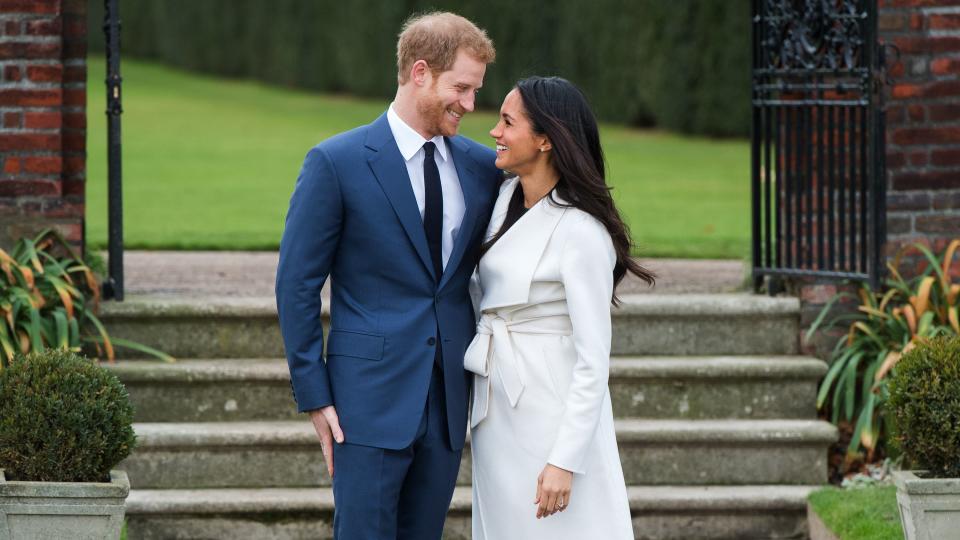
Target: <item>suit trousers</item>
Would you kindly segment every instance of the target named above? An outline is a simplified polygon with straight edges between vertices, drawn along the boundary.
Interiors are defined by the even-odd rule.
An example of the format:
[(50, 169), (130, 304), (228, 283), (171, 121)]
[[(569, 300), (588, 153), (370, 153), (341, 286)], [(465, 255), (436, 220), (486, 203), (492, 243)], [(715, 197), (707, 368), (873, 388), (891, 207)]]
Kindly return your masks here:
[(395, 450), (349, 444), (334, 444), (334, 465), (333, 488), (335, 501), (334, 540), (440, 540), (458, 474), (462, 451), (452, 451), (449, 444), (443, 378), (439, 365), (435, 362), (423, 415), (413, 442), (406, 448)]

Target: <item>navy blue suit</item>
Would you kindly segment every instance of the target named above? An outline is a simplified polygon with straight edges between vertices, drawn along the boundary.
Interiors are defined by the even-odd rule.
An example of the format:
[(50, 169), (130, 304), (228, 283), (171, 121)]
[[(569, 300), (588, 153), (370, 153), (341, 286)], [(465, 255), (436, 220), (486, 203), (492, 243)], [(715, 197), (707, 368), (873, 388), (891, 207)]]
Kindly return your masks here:
[[(465, 439), (470, 378), (463, 368), (463, 354), (475, 334), (475, 318), (467, 288), (500, 183), (494, 151), (460, 136), (447, 139), (464, 197), (465, 214), (443, 275), (435, 277), (424, 229), (406, 167), (384, 114), (371, 124), (331, 137), (308, 152), (292, 195), (281, 245), (276, 290), (280, 322), (298, 410), (303, 412), (335, 404), (346, 442), (334, 448), (335, 535), (340, 538), (437, 537), (450, 500)], [(331, 321), (324, 362), (320, 290), (329, 275), (331, 282)], [(404, 513), (417, 512), (417, 505), (443, 506), (439, 524), (423, 525)], [(424, 439), (443, 446), (426, 450)], [(439, 510), (433, 508), (431, 520), (435, 523)], [(439, 357), (442, 369), (433, 365)], [(401, 471), (383, 470), (395, 466)]]

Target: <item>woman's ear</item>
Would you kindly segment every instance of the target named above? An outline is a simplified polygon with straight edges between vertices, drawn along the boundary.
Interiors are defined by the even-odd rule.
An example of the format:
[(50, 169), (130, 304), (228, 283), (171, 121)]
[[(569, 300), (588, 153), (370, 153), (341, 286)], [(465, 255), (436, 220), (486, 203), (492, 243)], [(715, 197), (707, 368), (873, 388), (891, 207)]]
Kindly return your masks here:
[(541, 153), (548, 152), (552, 149), (552, 145), (549, 139), (545, 136), (539, 136), (538, 146)]

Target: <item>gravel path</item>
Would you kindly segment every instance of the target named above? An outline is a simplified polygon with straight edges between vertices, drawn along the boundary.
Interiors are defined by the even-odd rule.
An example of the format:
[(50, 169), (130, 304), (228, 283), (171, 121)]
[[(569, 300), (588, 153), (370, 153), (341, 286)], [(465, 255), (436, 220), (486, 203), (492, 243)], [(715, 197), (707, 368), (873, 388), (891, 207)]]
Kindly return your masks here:
[[(190, 251), (128, 251), (125, 255), (125, 288), (127, 294), (223, 296), (246, 297), (272, 297), (278, 256), (276, 252)], [(735, 260), (651, 259), (642, 259), (640, 263), (658, 275), (657, 285), (651, 289), (630, 274), (620, 285), (617, 291), (623, 294), (640, 293), (673, 294), (720, 293), (738, 291), (744, 282), (747, 268), (743, 261)]]

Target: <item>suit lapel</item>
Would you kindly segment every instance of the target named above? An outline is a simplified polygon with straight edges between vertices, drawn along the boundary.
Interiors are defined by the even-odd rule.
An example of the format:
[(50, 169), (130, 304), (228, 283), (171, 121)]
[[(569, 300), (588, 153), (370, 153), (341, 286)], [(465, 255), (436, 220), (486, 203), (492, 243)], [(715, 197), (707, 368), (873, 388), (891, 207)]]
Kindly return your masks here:
[(482, 180), (477, 173), (475, 161), (469, 157), (469, 148), (458, 139), (446, 138), (454, 162), (464, 200), (465, 210), (459, 231), (438, 288), (442, 288), (455, 272), (461, 261), (471, 238), (478, 217), (480, 200), (481, 184)]
[(405, 231), (429, 274), (433, 276), (432, 264), (422, 221), (404, 160), (393, 137), (386, 115), (382, 114), (371, 126), (365, 144), (372, 151), (368, 157), (368, 162), (381, 187), (393, 208)]

